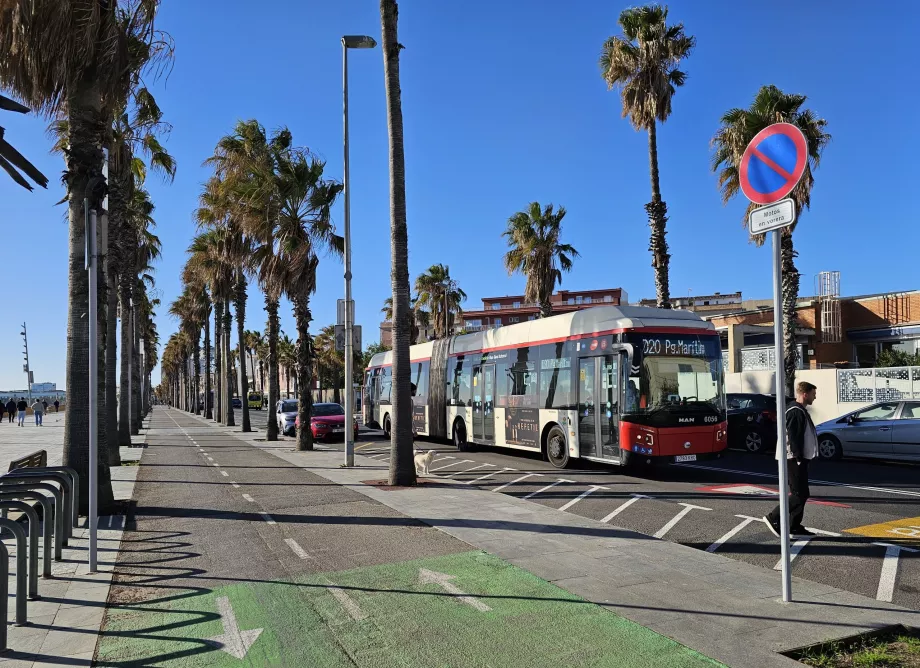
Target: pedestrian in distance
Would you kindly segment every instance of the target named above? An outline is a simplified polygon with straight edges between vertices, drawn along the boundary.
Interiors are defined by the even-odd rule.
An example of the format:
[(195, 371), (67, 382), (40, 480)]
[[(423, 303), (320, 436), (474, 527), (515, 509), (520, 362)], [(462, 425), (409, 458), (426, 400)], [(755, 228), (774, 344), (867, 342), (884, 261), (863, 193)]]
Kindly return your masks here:
[(3, 417), (3, 415), (6, 409), (6, 404), (1, 401), (3, 400), (0, 400), (0, 423), (2, 423)]
[[(818, 440), (815, 426), (807, 410), (816, 400), (816, 386), (803, 380), (796, 387), (796, 400), (787, 407), (785, 413), (786, 433), (785, 456), (788, 474), (790, 535), (798, 537), (808, 537), (816, 535), (807, 529), (802, 524), (805, 505), (810, 496), (808, 473), (809, 462), (816, 457)], [(764, 517), (771, 532), (778, 537), (780, 536), (780, 508), (778, 504), (771, 513)], [(779, 447), (775, 458), (780, 459)]]
[(59, 400), (56, 399), (53, 404), (55, 409), (55, 412), (58, 413), (60, 404)]
[(48, 402), (46, 399), (42, 399), (41, 401), (43, 408), (43, 414), (47, 414), (48, 412)]
[(14, 419), (14, 415), (17, 409), (17, 405), (11, 396), (6, 405), (6, 409), (8, 413), (8, 422), (12, 423)]
[(26, 415), (26, 411), (28, 407), (28, 404), (22, 396), (16, 406), (18, 418), (18, 426), (23, 427)]
[(41, 400), (36, 399), (31, 406), (34, 415), (35, 421), (35, 426), (42, 426), (43, 415), (44, 411), (44, 406)]

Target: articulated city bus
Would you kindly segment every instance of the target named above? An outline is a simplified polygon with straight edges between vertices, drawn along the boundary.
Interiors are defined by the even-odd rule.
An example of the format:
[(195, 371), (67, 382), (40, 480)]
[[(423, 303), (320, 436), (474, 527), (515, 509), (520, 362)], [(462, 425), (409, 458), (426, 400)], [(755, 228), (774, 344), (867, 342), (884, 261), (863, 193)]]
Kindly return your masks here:
[[(690, 311), (621, 306), (603, 306), (412, 346), (410, 350), (414, 429), (421, 436), (449, 439), (461, 450), (471, 443), (540, 452), (556, 467), (563, 468), (574, 458), (624, 465), (634, 461), (653, 462), (692, 461), (720, 456), (727, 443), (726, 409), (720, 339), (713, 326)], [(367, 425), (389, 432), (391, 422), (392, 352), (374, 355), (366, 372), (364, 418)]]

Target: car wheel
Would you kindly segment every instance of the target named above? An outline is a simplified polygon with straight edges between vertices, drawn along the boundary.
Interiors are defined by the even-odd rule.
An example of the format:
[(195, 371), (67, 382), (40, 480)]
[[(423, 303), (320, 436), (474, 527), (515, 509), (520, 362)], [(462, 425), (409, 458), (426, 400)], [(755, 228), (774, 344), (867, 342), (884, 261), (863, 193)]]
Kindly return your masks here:
[(391, 439), (391, 424), (390, 419), (388, 414), (384, 419), (383, 431), (387, 439)]
[(461, 419), (454, 423), (452, 439), (454, 446), (458, 451), (462, 452), (468, 449), (466, 430), (464, 422)]
[(750, 429), (745, 434), (743, 444), (745, 449), (749, 452), (758, 454), (764, 452), (764, 441), (762, 433), (758, 430), (754, 429)]
[(823, 435), (818, 437), (818, 454), (821, 459), (834, 460), (838, 460), (842, 458), (843, 454), (842, 447), (838, 439), (831, 435)]
[(570, 461), (569, 454), (564, 431), (558, 425), (552, 427), (548, 433), (546, 439), (545, 449), (547, 458), (552, 465), (557, 468), (562, 469), (566, 468)]

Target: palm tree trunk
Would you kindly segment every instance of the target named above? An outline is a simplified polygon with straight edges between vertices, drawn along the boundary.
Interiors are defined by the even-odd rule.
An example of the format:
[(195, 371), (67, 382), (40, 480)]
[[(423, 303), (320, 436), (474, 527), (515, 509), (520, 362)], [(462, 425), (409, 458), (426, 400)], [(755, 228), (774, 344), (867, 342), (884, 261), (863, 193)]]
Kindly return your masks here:
[(294, 312), (298, 336), (298, 341), (296, 347), (296, 358), (297, 368), (295, 378), (295, 393), (298, 397), (298, 414), (300, 425), (297, 431), (297, 450), (302, 451), (313, 450), (313, 437), (311, 427), (312, 403), (311, 380), (311, 338), (309, 332), (309, 325), (312, 319), (308, 298), (301, 296), (293, 298)]
[(211, 381), (211, 354), (210, 331), (210, 314), (206, 312), (204, 319), (204, 351), (205, 355), (204, 378), (204, 415), (205, 419), (213, 419), (211, 393), (212, 386)]
[[(118, 349), (117, 336), (117, 321), (118, 299), (116, 273), (113, 266), (115, 262), (112, 255), (114, 244), (110, 243), (110, 250), (106, 262), (107, 266), (106, 277), (107, 282), (106, 345), (105, 399), (106, 407), (105, 418), (107, 437), (109, 443), (108, 454), (110, 466), (120, 466), (118, 419), (117, 382)], [(110, 242), (112, 238), (110, 233)]]
[(132, 363), (131, 359), (133, 349), (130, 324), (131, 320), (131, 307), (129, 302), (131, 294), (132, 282), (130, 274), (127, 270), (123, 270), (120, 279), (119, 293), (121, 320), (121, 351), (118, 414), (118, 447), (131, 447), (131, 429), (129, 416), (130, 406), (129, 391)]
[[(66, 155), (66, 180), (69, 210), (68, 318), (65, 371), (66, 395), (63, 465), (73, 467), (85, 481), (89, 477), (89, 392), (97, 389), (88, 387), (89, 353), (89, 326), (85, 316), (88, 305), (88, 277), (85, 268), (85, 243), (86, 235), (84, 197), (88, 197), (90, 206), (98, 207), (102, 192), (100, 188), (89, 189), (88, 185), (102, 185), (103, 154), (101, 148), (104, 127), (100, 92), (95, 83), (95, 74), (91, 71), (73, 87), (74, 92), (67, 102), (69, 113), (69, 149)], [(100, 514), (110, 514), (114, 502), (108, 463), (101, 458), (98, 462), (98, 509)], [(88, 485), (80, 485), (80, 510), (85, 513), (88, 505)]]
[(652, 254), (652, 263), (655, 273), (657, 304), (658, 308), (671, 308), (669, 289), (669, 264), (670, 256), (666, 239), (667, 205), (662, 200), (660, 190), (657, 145), (657, 130), (654, 120), (648, 127), (649, 145), (649, 155), (652, 197), (652, 201), (645, 205), (651, 231), (651, 236), (649, 249)]
[(132, 342), (134, 347), (132, 354), (132, 383), (131, 385), (132, 395), (131, 399), (133, 403), (131, 431), (132, 435), (138, 435), (142, 424), (141, 403), (140, 399), (141, 389), (140, 357), (139, 350), (139, 334), (140, 328), (137, 323), (140, 300), (140, 290), (138, 287), (139, 283), (135, 280), (134, 293), (135, 294), (134, 301), (135, 307), (132, 312)]
[(224, 384), (222, 380), (224, 373), (222, 363), (222, 348), (223, 344), (222, 323), (222, 302), (218, 300), (214, 300), (214, 374), (215, 378), (214, 399), (214, 420), (219, 423), (223, 422), (224, 415), (223, 410), (223, 400)]
[(781, 233), (782, 298), (783, 302), (784, 334), (783, 343), (784, 353), (785, 386), (786, 396), (795, 396), (796, 373), (798, 364), (798, 349), (796, 343), (796, 331), (798, 327), (798, 323), (796, 307), (800, 280), (800, 275), (794, 263), (797, 253), (794, 249), (792, 232), (784, 229)]
[(410, 391), (410, 364), (409, 353), (411, 328), (410, 293), (408, 266), (408, 238), (406, 216), (405, 169), (399, 64), (400, 45), (397, 32), (398, 8), (395, 0), (381, 0), (382, 46), (384, 59), (387, 105), (389, 145), (391, 239), (391, 278), (393, 298), (393, 382), (391, 448), (389, 479), (390, 485), (414, 485), (416, 481), (412, 433), (412, 409)]
[(246, 364), (245, 333), (245, 314), (247, 295), (247, 287), (245, 277), (241, 270), (236, 280), (235, 293), (236, 298), (235, 303), (237, 324), (238, 346), (240, 365), (240, 384), (239, 393), (241, 397), (242, 409), (242, 423), (241, 432), (252, 432), (248, 401), (249, 388)]
[(224, 326), (223, 330), (225, 358), (225, 411), (226, 418), (225, 423), (228, 426), (235, 426), (235, 418), (232, 399), (232, 382), (234, 366), (231, 352), (231, 340), (232, 318), (230, 307), (230, 301), (228, 298), (224, 303)]
[(193, 359), (194, 371), (193, 400), (194, 414), (197, 415), (201, 414), (201, 409), (199, 401), (201, 384), (200, 338), (200, 331), (196, 331), (194, 345), (194, 361)]
[(272, 299), (266, 294), (265, 301), (265, 307), (268, 318), (267, 326), (268, 334), (268, 351), (269, 381), (266, 432), (266, 441), (278, 441), (278, 428), (276, 416), (276, 405), (280, 398), (280, 390), (278, 374), (278, 359), (277, 348), (280, 325), (278, 312), (279, 308), (278, 300)]

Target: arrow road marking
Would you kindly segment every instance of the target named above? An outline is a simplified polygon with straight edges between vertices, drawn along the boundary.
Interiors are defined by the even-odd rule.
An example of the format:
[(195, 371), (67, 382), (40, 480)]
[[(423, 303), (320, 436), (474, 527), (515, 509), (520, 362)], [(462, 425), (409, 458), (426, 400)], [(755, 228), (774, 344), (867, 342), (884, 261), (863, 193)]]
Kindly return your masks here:
[(466, 594), (450, 581), (454, 579), (455, 576), (421, 568), (419, 571), (419, 580), (420, 584), (436, 584), (449, 593), (468, 605), (482, 612), (491, 611), (490, 607), (478, 599)]
[(684, 507), (681, 511), (664, 526), (659, 531), (654, 534), (654, 537), (661, 539), (684, 517), (693, 509), (699, 509), (708, 511), (712, 509), (686, 503), (678, 503)]
[(354, 600), (342, 589), (333, 585), (329, 585), (328, 589), (331, 593), (354, 620), (359, 621), (366, 619), (368, 615), (364, 613)]
[(240, 629), (228, 597), (222, 596), (216, 599), (218, 611), (221, 616), (224, 634), (206, 640), (236, 658), (241, 660), (245, 658), (249, 648), (253, 645), (263, 630), (262, 628), (244, 631)]
[(877, 542), (872, 544), (887, 548), (883, 561), (882, 569), (876, 598), (881, 601), (888, 602), (892, 601), (897, 573), (899, 554), (902, 550), (909, 552), (916, 552), (919, 550), (886, 543)]
[(603, 524), (608, 522), (624, 510), (636, 502), (641, 498), (651, 498), (647, 496), (639, 494), (633, 494), (631, 499), (628, 500), (619, 506), (606, 516), (600, 520)]

